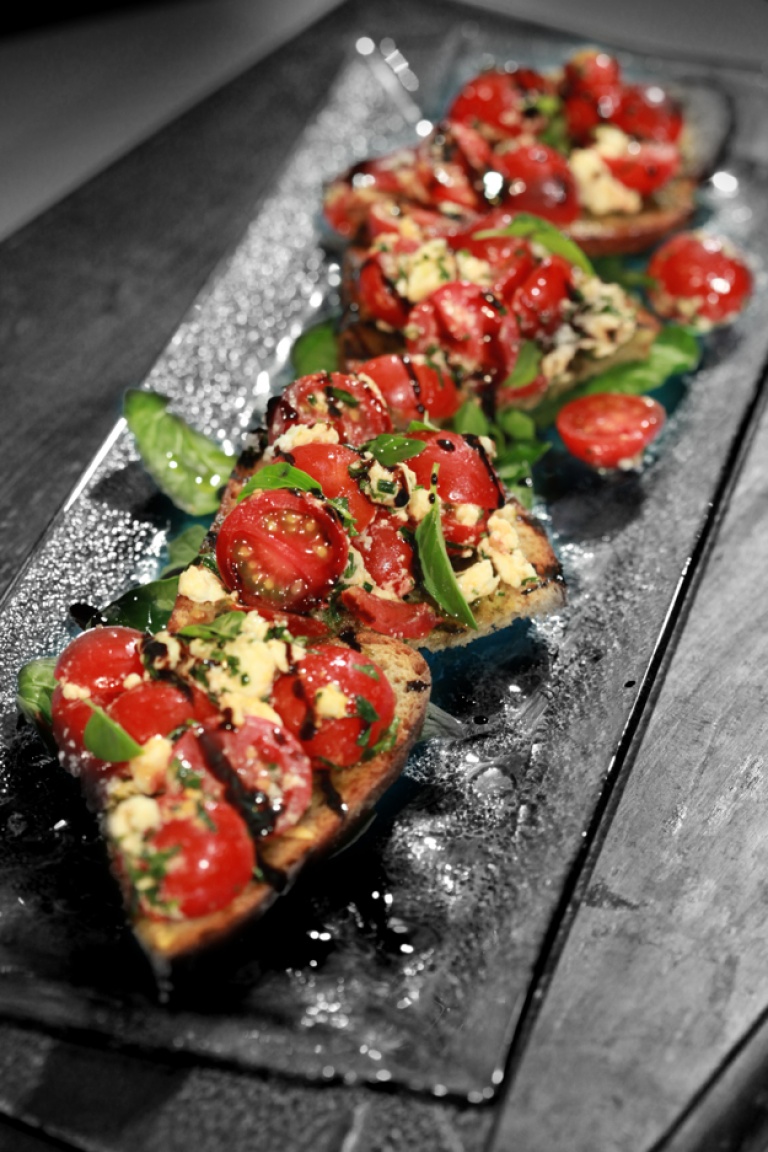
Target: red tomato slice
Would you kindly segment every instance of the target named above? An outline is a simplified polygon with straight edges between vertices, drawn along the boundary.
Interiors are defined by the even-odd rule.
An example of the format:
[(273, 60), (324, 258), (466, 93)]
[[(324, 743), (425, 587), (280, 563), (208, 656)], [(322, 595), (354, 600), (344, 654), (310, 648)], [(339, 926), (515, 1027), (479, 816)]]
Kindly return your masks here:
[(680, 155), (675, 144), (650, 142), (644, 143), (631, 142), (626, 152), (619, 156), (601, 156), (612, 175), (624, 185), (636, 191), (645, 197), (651, 195), (666, 184), (679, 171)]
[(519, 134), (523, 127), (521, 93), (509, 71), (491, 70), (482, 73), (464, 85), (449, 108), (448, 119), (475, 127), (483, 125), (493, 128), (497, 134), (514, 136)]
[(79, 635), (69, 644), (58, 658), (54, 672), (55, 679), (77, 685), (90, 691), (93, 698), (100, 703), (105, 703), (123, 691), (124, 682), (127, 677), (135, 674), (142, 675), (144, 669), (141, 654), (142, 633), (134, 629), (118, 626), (94, 628)]
[(418, 148), (416, 172), (430, 205), (444, 206), (453, 213), (458, 207), (466, 212), (480, 211), (483, 206), (483, 197), (479, 190), (479, 180), (492, 164), (492, 154), (488, 144), (481, 135), (465, 125), (443, 122)]
[(345, 499), (358, 532), (362, 532), (373, 519), (376, 513), (376, 507), (360, 489), (358, 482), (350, 474), (350, 469), (360, 465), (360, 455), (353, 449), (343, 445), (314, 443), (300, 446), (291, 451), (290, 458), (295, 466), (315, 479), (320, 483), (325, 496), (332, 499)]
[(378, 434), (392, 430), (392, 422), (382, 398), (371, 384), (349, 374), (318, 372), (298, 379), (289, 385), (280, 396), (273, 397), (268, 406), (267, 415), (270, 444), (295, 424), (313, 425), (319, 422), (329, 422), (337, 431), (342, 442), (358, 447)]
[(487, 261), (494, 269), (505, 270), (524, 268), (531, 269), (535, 263), (529, 241), (523, 237), (510, 235), (486, 236), (485, 232), (502, 231), (514, 217), (508, 210), (496, 209), (451, 234), (448, 238), (448, 243), (453, 250), (465, 250), (480, 259)]
[(387, 156), (371, 159), (355, 166), (327, 187), (324, 194), (323, 211), (328, 224), (341, 235), (349, 237), (355, 235), (364, 223), (371, 206), (382, 199), (406, 197), (418, 200), (423, 198), (423, 190), (419, 188), (415, 168), (416, 153), (411, 149), (401, 149)]
[(225, 519), (218, 533), (216, 548), (217, 563), (227, 588), (238, 593), (243, 603), (250, 607), (258, 607), (262, 604), (280, 610), (301, 610), (318, 603), (328, 594), (347, 565), (349, 542), (345, 532), (327, 507), (312, 495), (286, 490), (263, 490), (255, 493), (234, 508)]
[(388, 325), (393, 328), (401, 328), (406, 324), (410, 303), (398, 293), (394, 284), (386, 275), (383, 265), (381, 253), (375, 252), (366, 258), (359, 271), (357, 284), (361, 313), (364, 318), (371, 317)]
[(381, 512), (355, 544), (362, 557), (367, 571), (379, 587), (403, 597), (412, 591), (415, 582), (413, 575), (413, 549), (399, 530), (398, 523), (386, 512)]
[(648, 294), (655, 310), (662, 316), (705, 327), (728, 322), (743, 308), (752, 290), (753, 283), (751, 273), (739, 252), (719, 239), (696, 233), (680, 233), (662, 244), (653, 255), (648, 267), (648, 273), (654, 283)]
[(449, 419), (460, 407), (460, 396), (451, 375), (426, 363), (423, 355), (401, 356), (392, 354), (374, 358), (361, 365), (359, 371), (373, 380), (380, 389), (398, 427), (406, 427), (413, 420), (424, 420), (425, 417), (440, 421)]
[[(93, 709), (83, 700), (65, 698), (61, 683), (55, 688), (52, 698), (52, 732), (58, 751), (58, 759), (63, 768), (73, 775), (95, 782), (102, 774), (111, 774), (113, 767), (98, 759), (85, 748), (84, 737), (85, 728), (93, 713)], [(97, 699), (90, 697), (97, 703)]]
[(556, 427), (568, 451), (581, 460), (595, 468), (615, 468), (624, 462), (634, 460), (660, 432), (666, 418), (665, 409), (656, 401), (646, 396), (603, 393), (585, 396), (567, 403), (560, 411), (556, 419)]
[(322, 621), (310, 616), (305, 616), (268, 607), (260, 603), (258, 610), (260, 616), (281, 628), (285, 628), (293, 637), (318, 638), (327, 636), (329, 632), (328, 626)]
[[(307, 809), (312, 795), (312, 766), (308, 756), (292, 733), (262, 717), (248, 716), (239, 727), (220, 726), (207, 730), (203, 737), (203, 747), (208, 760), (208, 767), (224, 787), (225, 795), (231, 787), (229, 773), (234, 772), (246, 793), (254, 797), (255, 828), (263, 836), (281, 833), (296, 823)], [(219, 752), (219, 756), (210, 755), (212, 746)]]
[(623, 88), (619, 105), (612, 117), (613, 122), (628, 135), (643, 140), (650, 140), (663, 143), (676, 143), (681, 135), (683, 124), (683, 116), (680, 105), (657, 85), (628, 85)]
[(227, 906), (246, 886), (251, 879), (256, 861), (254, 846), (243, 819), (229, 804), (214, 800), (201, 801), (201, 814), (190, 818), (173, 797), (163, 797), (159, 801), (164, 821), (162, 827), (150, 835), (147, 844), (147, 872), (153, 859), (164, 859), (164, 877), (159, 881), (154, 901), (145, 891), (137, 890), (142, 911), (153, 919), (193, 918), (210, 914)]
[(139, 744), (144, 744), (154, 736), (166, 736), (190, 720), (197, 718), (191, 696), (169, 683), (161, 680), (148, 680), (124, 692), (109, 705), (107, 710), (111, 718), (117, 723)]
[(564, 70), (565, 89), (593, 95), (599, 94), (607, 88), (614, 88), (621, 84), (621, 71), (619, 62), (616, 58), (598, 49), (587, 48), (577, 53), (566, 63)]
[(343, 606), (367, 627), (382, 634), (405, 639), (421, 639), (426, 637), (440, 621), (439, 617), (428, 604), (385, 600), (359, 587), (344, 590), (341, 596)]
[(410, 236), (415, 225), (422, 239), (450, 235), (456, 227), (456, 223), (439, 211), (404, 201), (400, 202), (394, 199), (386, 199), (373, 203), (367, 215), (367, 230), (371, 241), (380, 235), (396, 233), (402, 234), (407, 220), (407, 228)]
[(522, 335), (532, 339), (541, 334), (552, 334), (563, 323), (563, 312), (573, 286), (573, 266), (560, 256), (553, 255), (544, 259), (513, 292), (509, 305), (517, 317)]
[[(288, 729), (296, 736), (309, 756), (343, 768), (356, 763), (377, 743), (391, 724), (395, 713), (395, 696), (383, 670), (361, 653), (332, 645), (320, 645), (313, 649), (299, 662), (297, 672), (278, 677), (273, 689), (272, 703)], [(323, 699), (317, 693), (332, 685), (335, 690), (333, 704), (345, 713), (338, 717), (324, 715)]]
[(467, 374), (495, 377), (500, 373), (507, 375), (514, 365), (519, 347), (516, 324), (504, 324), (505, 316), (504, 309), (496, 297), (474, 284), (457, 281), (442, 285), (412, 309), (406, 331), (409, 354), (433, 356), (437, 349), (442, 350), (450, 365)]
[(425, 442), (425, 447), (419, 454), (408, 460), (408, 466), (415, 474), (419, 484), (429, 490), (433, 477), (437, 472), (437, 492), (442, 501), (453, 504), (470, 503), (489, 510), (501, 507), (505, 501), (503, 489), (494, 469), (478, 438), (447, 431), (421, 431), (412, 433), (412, 437)]
[(503, 176), (507, 183), (503, 203), (507, 210), (517, 212), (532, 212), (560, 226), (572, 223), (579, 215), (580, 209), (575, 181), (565, 157), (545, 144), (536, 142), (531, 144), (521, 144), (495, 156), (494, 166)]

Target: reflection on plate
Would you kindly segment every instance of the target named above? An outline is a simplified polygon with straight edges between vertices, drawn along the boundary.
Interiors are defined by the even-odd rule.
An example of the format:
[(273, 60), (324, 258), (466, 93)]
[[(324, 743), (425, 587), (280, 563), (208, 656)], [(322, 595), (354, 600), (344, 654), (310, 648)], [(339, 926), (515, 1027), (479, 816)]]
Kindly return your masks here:
[[(497, 1089), (533, 975), (607, 790), (623, 766), (623, 735), (635, 719), (687, 567), (750, 401), (766, 350), (766, 303), (758, 298), (736, 328), (712, 339), (694, 383), (683, 390), (651, 469), (604, 480), (553, 455), (540, 479), (547, 518), (565, 567), (572, 598), (566, 613), (538, 625), (521, 621), (505, 633), (432, 659), (436, 703), (456, 717), (481, 717), (467, 738), (434, 740), (419, 749), (364, 836), (317, 870), (230, 950), (181, 971), (168, 1003), (159, 1003), (124, 922), (89, 815), (83, 812), (75, 783), (64, 776), (28, 729), (17, 730), (11, 688), (1, 699), (5, 757), (1, 779), (6, 831), (0, 851), (0, 1011), (144, 1048), (176, 1051), (321, 1079), (361, 1077), (482, 1101)], [(149, 377), (148, 386), (170, 395), (198, 427), (234, 443), (277, 382), (292, 339), (330, 301), (339, 269), (322, 248), (318, 212), (322, 181), (362, 155), (410, 140), (417, 109), (364, 59), (352, 57), (236, 253), (198, 302)], [(103, 605), (131, 583), (151, 577), (175, 517), (152, 490), (120, 427), (15, 586), (1, 620), (0, 649), (6, 669), (59, 648), (67, 636), (67, 608), (74, 600)], [(747, 248), (765, 268), (768, 232), (759, 177), (728, 158), (730, 180), (711, 183), (703, 209), (716, 228)], [(481, 35), (446, 46), (424, 98), (429, 111), (486, 58)], [(571, 43), (509, 27), (516, 57), (546, 64), (563, 57)], [(672, 64), (659, 75), (685, 80)]]

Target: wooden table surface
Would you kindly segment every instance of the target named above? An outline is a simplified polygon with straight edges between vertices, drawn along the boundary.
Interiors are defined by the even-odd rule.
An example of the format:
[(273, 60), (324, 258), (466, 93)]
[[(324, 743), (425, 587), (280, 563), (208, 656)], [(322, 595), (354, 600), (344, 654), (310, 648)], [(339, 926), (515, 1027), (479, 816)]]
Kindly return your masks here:
[[(768, 1106), (760, 1089), (768, 1048), (762, 1014), (768, 1006), (768, 969), (763, 961), (768, 913), (768, 840), (758, 834), (768, 827), (768, 776), (766, 772), (768, 628), (768, 417), (759, 401), (702, 548), (707, 558), (688, 594), (628, 760), (631, 770), (613, 796), (556, 946), (556, 961), (499, 1100), (479, 1108), (355, 1087), (309, 1087), (286, 1080), (152, 1060), (55, 1039), (40, 1029), (0, 1023), (0, 1147), (25, 1151), (51, 1146), (109, 1150), (256, 1148), (373, 1150), (643, 1152), (653, 1149), (757, 1149), (768, 1139)], [(0, 503), (0, 591), (6, 588), (114, 424), (125, 388), (141, 383), (215, 267), (234, 247), (303, 126), (321, 102), (339, 66), (352, 29), (391, 35), (425, 53), (447, 10), (435, 0), (361, 0), (341, 6), (291, 43), (202, 102), (1, 243), (0, 259), (3, 494)]]

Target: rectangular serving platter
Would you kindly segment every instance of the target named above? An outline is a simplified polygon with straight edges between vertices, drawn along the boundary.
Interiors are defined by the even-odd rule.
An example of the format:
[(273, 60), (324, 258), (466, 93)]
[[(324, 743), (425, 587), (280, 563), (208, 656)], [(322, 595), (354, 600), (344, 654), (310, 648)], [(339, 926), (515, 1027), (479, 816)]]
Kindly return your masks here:
[[(151, 1052), (174, 1053), (316, 1080), (371, 1081), (481, 1102), (502, 1086), (522, 1014), (536, 999), (554, 935), (588, 848), (599, 835), (608, 800), (631, 767), (631, 739), (643, 719), (658, 670), (720, 510), (751, 421), (768, 351), (768, 302), (760, 290), (738, 324), (707, 339), (700, 370), (667, 394), (674, 411), (648, 469), (604, 478), (555, 460), (542, 474), (540, 507), (563, 563), (570, 599), (563, 614), (538, 623), (520, 622), (494, 637), (432, 659), (436, 704), (464, 722), (464, 737), (422, 743), (364, 835), (309, 876), (233, 949), (177, 973), (173, 987), (158, 987), (124, 926), (119, 900), (77, 789), (27, 726), (16, 723), (15, 670), (32, 657), (58, 651), (72, 632), (67, 609), (74, 602), (104, 605), (126, 588), (154, 576), (180, 519), (156, 494), (121, 423), (15, 583), (1, 610), (0, 653), (9, 677), (0, 700), (3, 752), (0, 783), (5, 834), (0, 845), (0, 1014), (73, 1034)], [(322, 182), (355, 160), (411, 140), (422, 111), (376, 58), (353, 53), (235, 252), (204, 291), (145, 381), (199, 428), (235, 446), (274, 390), (286, 382), (289, 344), (310, 321), (333, 305), (339, 254), (328, 250), (319, 215)], [(742, 158), (742, 92), (721, 78), (722, 95), (737, 117), (719, 171), (702, 192), (701, 221), (749, 251), (762, 289), (768, 264), (766, 173)], [(493, 57), (549, 66), (566, 57), (575, 42), (510, 26), (509, 42), (483, 42), (482, 28), (450, 37), (424, 75), (418, 101), (432, 116), (459, 82)], [(684, 85), (711, 82), (712, 70), (626, 57), (625, 68)]]

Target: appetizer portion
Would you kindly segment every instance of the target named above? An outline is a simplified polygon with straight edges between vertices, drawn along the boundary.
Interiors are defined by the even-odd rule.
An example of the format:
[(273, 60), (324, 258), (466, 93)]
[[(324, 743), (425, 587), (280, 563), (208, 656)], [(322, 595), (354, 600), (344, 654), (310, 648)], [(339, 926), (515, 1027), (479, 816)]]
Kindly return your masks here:
[(263, 912), (309, 861), (347, 836), (399, 773), (421, 729), (429, 695), (429, 671), (416, 651), (396, 640), (360, 631), (345, 644), (337, 639), (297, 641), (283, 624), (243, 611), (226, 613), (207, 626), (191, 623), (152, 635), (124, 627), (96, 627), (73, 640), (56, 662), (51, 710), (53, 733), (64, 769), (79, 777), (87, 800), (96, 813), (136, 936), (154, 962), (167, 960), (223, 938), (241, 923)]
[(489, 211), (532, 212), (556, 224), (578, 240), (591, 255), (643, 251), (672, 229), (682, 226), (693, 212), (696, 180), (695, 151), (679, 103), (656, 84), (628, 84), (615, 57), (590, 47), (571, 57), (559, 72), (545, 75), (528, 68), (490, 69), (463, 85), (430, 135), (413, 147), (359, 163), (328, 185), (323, 206), (328, 224), (343, 237), (372, 239), (386, 218), (409, 219), (438, 236), (454, 225), (482, 219)]
[(733, 245), (716, 237), (698, 232), (684, 232), (668, 239), (653, 253), (648, 268), (650, 280), (649, 297), (657, 314), (671, 320), (686, 324), (700, 333), (731, 322), (743, 308), (752, 291), (752, 275), (743, 257)]
[[(421, 426), (405, 433), (383, 432), (357, 445), (340, 442), (339, 428), (354, 413), (359, 433), (365, 419), (353, 402), (359, 387), (379, 393), (373, 381), (345, 374), (318, 374), (295, 381), (271, 409), (266, 442), (245, 452), (229, 483), (219, 513), (197, 560), (179, 577), (179, 595), (170, 628), (192, 619), (206, 624), (232, 609), (255, 609), (281, 620), (299, 616), (291, 626), (297, 633), (338, 632), (362, 626), (433, 649), (464, 642), (520, 618), (556, 610), (564, 602), (564, 586), (558, 562), (541, 526), (513, 497), (507, 497), (492, 462), (495, 445), (489, 439)], [(289, 394), (307, 399), (306, 409), (284, 400)], [(284, 432), (286, 402), (295, 421)]]

